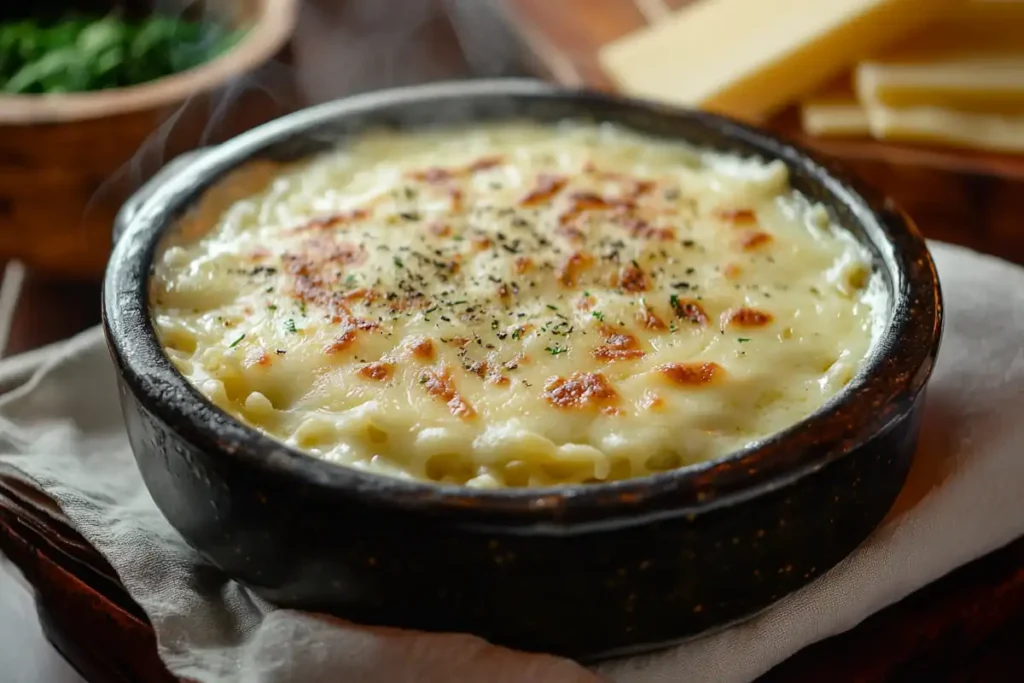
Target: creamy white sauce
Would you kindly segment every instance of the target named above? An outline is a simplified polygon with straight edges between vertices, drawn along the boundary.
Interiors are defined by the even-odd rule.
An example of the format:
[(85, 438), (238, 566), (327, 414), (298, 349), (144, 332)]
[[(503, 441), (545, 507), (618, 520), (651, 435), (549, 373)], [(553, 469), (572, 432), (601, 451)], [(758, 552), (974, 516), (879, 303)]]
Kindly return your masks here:
[(887, 300), (865, 250), (821, 208), (790, 191), (786, 166), (709, 153), (605, 125), (571, 124), (556, 126), (516, 124), (424, 133), (378, 132), (298, 167), (260, 169), (253, 175), (270, 181), (254, 191), (251, 180), (230, 183), (189, 218), (158, 259), (151, 289), (154, 324), (171, 360), (213, 403), (258, 429), (330, 462), (396, 476), (490, 487), (597, 481), (638, 476), (722, 456), (800, 421), (842, 389), (857, 373), (882, 325)]

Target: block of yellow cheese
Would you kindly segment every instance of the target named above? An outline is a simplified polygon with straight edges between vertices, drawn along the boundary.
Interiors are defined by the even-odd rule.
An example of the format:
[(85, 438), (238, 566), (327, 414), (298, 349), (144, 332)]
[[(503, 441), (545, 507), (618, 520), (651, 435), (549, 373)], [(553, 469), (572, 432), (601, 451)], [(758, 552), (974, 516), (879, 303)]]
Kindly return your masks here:
[(925, 25), (961, 0), (700, 0), (663, 21), (606, 45), (598, 54), (602, 67), (624, 93), (683, 105), (700, 107), (746, 120), (759, 120), (828, 82), (858, 62)]

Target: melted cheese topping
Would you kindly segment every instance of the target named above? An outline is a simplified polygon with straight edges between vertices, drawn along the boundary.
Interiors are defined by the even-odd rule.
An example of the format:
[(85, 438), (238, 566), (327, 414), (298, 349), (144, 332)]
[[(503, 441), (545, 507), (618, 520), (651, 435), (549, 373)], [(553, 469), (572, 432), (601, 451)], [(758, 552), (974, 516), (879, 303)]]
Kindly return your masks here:
[(491, 487), (601, 481), (639, 476), (719, 457), (794, 424), (817, 409), (853, 378), (870, 349), (885, 304), (866, 252), (821, 209), (790, 191), (786, 166), (718, 155), (611, 127), (568, 123), (557, 126), (507, 124), (470, 130), (373, 134), (299, 167), (270, 169), (271, 183), (256, 193), (236, 183), (217, 207), (200, 209), (161, 253), (150, 288), (155, 326), (172, 362), (216, 405), (257, 429), (330, 462), (401, 477)]

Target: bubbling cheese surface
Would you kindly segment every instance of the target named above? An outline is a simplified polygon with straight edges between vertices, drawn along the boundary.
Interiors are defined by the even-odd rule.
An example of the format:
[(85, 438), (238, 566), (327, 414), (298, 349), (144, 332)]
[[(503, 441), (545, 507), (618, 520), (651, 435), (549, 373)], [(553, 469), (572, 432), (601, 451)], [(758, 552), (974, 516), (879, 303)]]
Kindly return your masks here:
[(161, 249), (150, 285), (154, 326), (172, 362), (211, 402), (251, 426), (328, 462), (399, 477), (483, 487), (538, 486), (630, 478), (717, 458), (801, 421), (849, 383), (870, 351), (886, 302), (867, 252), (827, 214), (790, 190), (786, 166), (707, 152), (606, 125), (567, 122), (557, 125), (515, 123), (415, 133), (381, 131), (364, 135), (344, 148), (296, 166), (274, 168), (265, 187), (228, 187), (230, 200), (213, 210), (200, 208)]

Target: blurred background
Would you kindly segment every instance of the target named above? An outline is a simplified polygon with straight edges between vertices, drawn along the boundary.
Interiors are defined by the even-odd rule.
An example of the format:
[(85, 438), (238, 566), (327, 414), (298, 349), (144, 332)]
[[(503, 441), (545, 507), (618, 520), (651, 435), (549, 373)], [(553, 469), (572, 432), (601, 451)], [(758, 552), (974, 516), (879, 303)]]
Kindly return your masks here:
[[(214, 144), (297, 108), (361, 91), (444, 79), (521, 76), (622, 92), (721, 111), (778, 131), (839, 159), (896, 198), (930, 237), (953, 241), (1024, 263), (1024, 239), (1018, 225), (1024, 206), (1024, 7), (1022, 0), (788, 0), (768, 3), (761, 0), (41, 0), (6, 4), (0, 10), (0, 266), (5, 267), (0, 313), (13, 312), (14, 325), (0, 332), (0, 353), (9, 355), (51, 342), (97, 322), (99, 282), (110, 246), (110, 226), (121, 203), (170, 159), (189, 149)], [(823, 31), (835, 10), (864, 12), (855, 30)], [(698, 90), (703, 77), (720, 91)], [(781, 57), (804, 50), (803, 59)]]
[[(4, 0), (0, 9), (0, 357), (24, 353), (99, 323), (100, 281), (109, 251), (112, 222), (123, 201), (172, 159), (189, 150), (217, 144), (259, 124), (305, 106), (377, 88), (460, 78), (534, 77), (573, 87), (591, 87), (724, 112), (780, 133), (833, 158), (895, 198), (927, 236), (1024, 262), (1024, 0), (31, 0)], [(920, 592), (901, 620), (875, 622), (842, 645), (854, 661), (886, 642), (896, 674), (865, 656), (866, 680), (914, 680), (924, 642), (958, 660), (945, 681), (1020, 681), (1024, 550), (1019, 546), (983, 567), (966, 568), (946, 587)], [(985, 640), (970, 657), (959, 655)]]
[(6, 285), (0, 297), (0, 321), (13, 309), (14, 325), (0, 334), (0, 354), (10, 355), (60, 338), (98, 322), (98, 285), (109, 249), (111, 223), (122, 202), (168, 160), (188, 149), (218, 143), (258, 124), (310, 104), (365, 90), (442, 79), (526, 74), (515, 38), (487, 0), (41, 0), (31, 3), (4, 3), (0, 11), (0, 269), (6, 267)]

